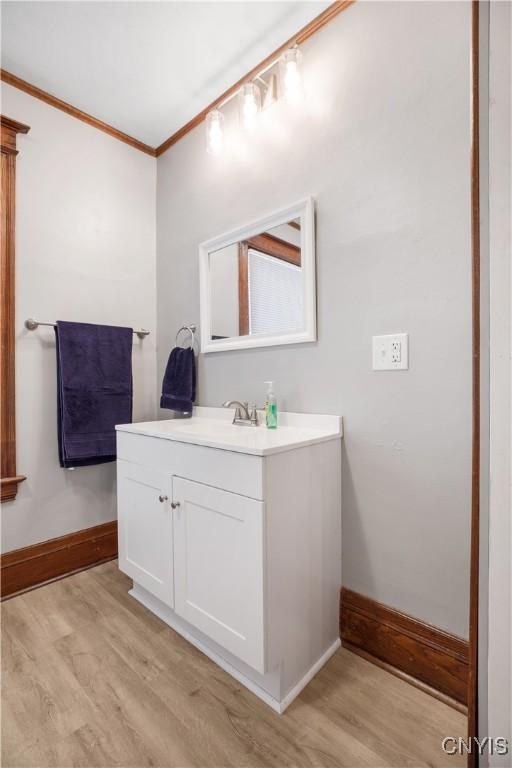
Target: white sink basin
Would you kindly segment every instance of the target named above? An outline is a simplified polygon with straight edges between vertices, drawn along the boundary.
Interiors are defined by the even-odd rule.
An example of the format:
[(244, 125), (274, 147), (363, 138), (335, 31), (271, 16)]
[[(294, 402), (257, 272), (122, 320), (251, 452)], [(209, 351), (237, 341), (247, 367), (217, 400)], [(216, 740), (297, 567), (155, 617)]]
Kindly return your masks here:
[(274, 430), (268, 430), (264, 424), (264, 415), (260, 414), (261, 425), (257, 427), (236, 425), (232, 424), (233, 409), (194, 407), (192, 418), (172, 419), (123, 425), (119, 425), (115, 428), (120, 431), (206, 446), (226, 450), (263, 456), (342, 437), (342, 420), (340, 416), (284, 413), (279, 413), (279, 427)]

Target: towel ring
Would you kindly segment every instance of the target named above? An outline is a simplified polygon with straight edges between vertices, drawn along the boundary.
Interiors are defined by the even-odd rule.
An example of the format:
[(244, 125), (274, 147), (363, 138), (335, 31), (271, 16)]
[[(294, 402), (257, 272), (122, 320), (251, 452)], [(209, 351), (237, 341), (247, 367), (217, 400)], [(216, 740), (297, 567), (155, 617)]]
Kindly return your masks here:
[(190, 344), (190, 348), (194, 349), (195, 339), (195, 333), (197, 329), (196, 325), (186, 325), (188, 326), (183, 326), (177, 331), (175, 342), (176, 346), (178, 346), (178, 341), (180, 333), (187, 331), (190, 333), (191, 337)]

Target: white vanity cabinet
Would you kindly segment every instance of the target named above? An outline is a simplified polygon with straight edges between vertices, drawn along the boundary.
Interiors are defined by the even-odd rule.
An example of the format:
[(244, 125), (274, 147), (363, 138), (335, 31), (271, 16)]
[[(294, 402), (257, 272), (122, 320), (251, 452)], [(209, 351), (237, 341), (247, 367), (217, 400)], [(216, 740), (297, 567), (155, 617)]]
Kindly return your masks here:
[(263, 538), (264, 524), (264, 504), (260, 501), (176, 477), (173, 482), (173, 497), (179, 505), (174, 514), (175, 556), (175, 612), (229, 651), (260, 672), (265, 673), (265, 652), (263, 610), (264, 596)]
[(282, 425), (273, 433), (263, 428), (233, 426), (223, 410), (196, 408), (191, 419), (118, 426), (118, 493), (119, 567), (133, 579), (132, 595), (278, 711), (283, 710), (339, 646), (338, 613), (341, 567), (341, 418), (281, 415)]
[(169, 500), (172, 495), (172, 479), (169, 475), (146, 466), (124, 461), (118, 461), (118, 528), (119, 534), (118, 549), (119, 567), (136, 582), (146, 589), (171, 608), (174, 604), (173, 531), (173, 522)]

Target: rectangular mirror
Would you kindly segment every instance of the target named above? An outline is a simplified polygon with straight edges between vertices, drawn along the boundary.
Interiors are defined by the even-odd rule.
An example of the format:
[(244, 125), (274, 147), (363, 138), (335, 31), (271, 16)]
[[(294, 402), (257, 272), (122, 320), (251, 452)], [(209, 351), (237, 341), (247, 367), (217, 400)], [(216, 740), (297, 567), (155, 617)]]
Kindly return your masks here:
[(316, 304), (313, 200), (309, 198), (290, 207), (200, 245), (200, 292), (201, 348), (203, 352), (221, 351), (234, 349), (316, 341)]

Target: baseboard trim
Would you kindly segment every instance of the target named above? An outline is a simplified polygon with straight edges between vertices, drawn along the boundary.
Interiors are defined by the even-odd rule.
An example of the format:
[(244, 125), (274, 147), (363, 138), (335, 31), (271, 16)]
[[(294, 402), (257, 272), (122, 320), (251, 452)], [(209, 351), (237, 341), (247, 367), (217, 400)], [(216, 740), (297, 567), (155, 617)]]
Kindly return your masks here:
[(341, 646), (341, 642), (338, 638), (322, 655), (294, 687), (288, 692), (280, 703), (278, 711), (281, 715), (287, 708), (299, 695), (320, 670), (338, 650)]
[(340, 596), (340, 635), (343, 646), (459, 710), (467, 712), (467, 685), (469, 665), (469, 649), (467, 641), (343, 587)]
[(1, 558), (1, 598), (5, 599), (109, 560), (114, 559), (117, 555), (117, 521), (113, 521), (3, 554)]

